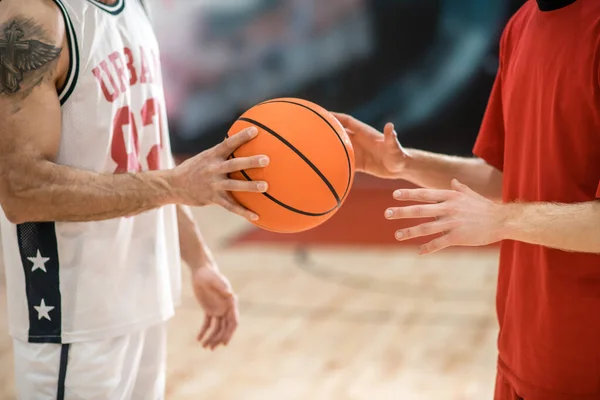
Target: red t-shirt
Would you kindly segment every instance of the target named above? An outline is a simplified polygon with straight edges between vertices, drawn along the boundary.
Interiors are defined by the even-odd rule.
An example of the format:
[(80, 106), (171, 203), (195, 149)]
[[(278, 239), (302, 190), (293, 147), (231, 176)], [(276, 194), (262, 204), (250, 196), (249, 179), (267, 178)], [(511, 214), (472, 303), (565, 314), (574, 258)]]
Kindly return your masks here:
[[(600, 0), (579, 0), (572, 4), (554, 11), (540, 11), (535, 1), (529, 0), (513, 17), (503, 33), (500, 48), (500, 66), (474, 153), (503, 172), (503, 201), (508, 202), (519, 201), (573, 203), (594, 201), (600, 194)], [(501, 251), (497, 298), (497, 309), (500, 327), (499, 340), (499, 368), (520, 396), (528, 400), (600, 400), (600, 255), (566, 252), (514, 241), (503, 241)]]

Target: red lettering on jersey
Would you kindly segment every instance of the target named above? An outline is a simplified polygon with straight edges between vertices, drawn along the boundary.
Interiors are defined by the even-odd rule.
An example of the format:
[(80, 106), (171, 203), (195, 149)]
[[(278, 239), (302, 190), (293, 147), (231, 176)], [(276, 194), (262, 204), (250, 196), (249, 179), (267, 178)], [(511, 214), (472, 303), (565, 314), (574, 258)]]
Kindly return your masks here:
[(142, 110), (142, 119), (144, 127), (154, 124), (153, 118), (157, 116), (158, 136), (158, 143), (151, 148), (147, 157), (147, 161), (149, 170), (159, 170), (161, 166), (160, 157), (160, 151), (163, 146), (162, 138), (163, 134), (162, 117), (161, 110), (158, 102), (154, 99), (148, 99), (146, 102)]
[[(102, 61), (99, 66), (94, 68), (92, 72), (98, 81), (101, 87), (101, 89), (107, 101), (111, 103), (116, 100), (120, 93), (118, 88), (113, 78), (108, 69), (106, 61)], [(102, 75), (102, 70), (107, 77), (113, 89), (112, 94), (109, 90)]]
[(130, 76), (130, 77), (129, 83), (131, 87), (137, 83), (137, 73), (133, 64), (135, 62), (134, 61), (132, 50), (126, 47), (124, 50), (125, 55), (127, 60), (126, 66), (129, 72)]
[[(138, 172), (142, 170), (139, 162), (139, 144), (137, 128), (134, 117), (129, 108), (127, 106), (118, 110), (115, 116), (113, 124), (113, 137), (111, 147), (111, 154), (112, 158), (118, 164), (115, 173)], [(131, 137), (133, 143), (128, 141), (124, 131), (124, 126), (129, 126)], [(131, 152), (127, 152), (127, 143), (131, 143), (133, 148)]]
[(140, 47), (141, 68), (140, 81), (142, 83), (153, 83), (153, 77), (152, 72), (150, 68), (150, 64), (149, 64), (143, 47)]
[(122, 58), (120, 52), (113, 52), (108, 57), (111, 62), (113, 66), (120, 84), (120, 89), (121, 93), (125, 93), (127, 89), (125, 83), (125, 71)]
[[(111, 148), (111, 156), (117, 165), (115, 173), (135, 172), (141, 170), (139, 155), (140, 150), (136, 120), (129, 107), (125, 106), (117, 111), (113, 121), (113, 130)], [(159, 102), (154, 98), (150, 98), (145, 102), (141, 111), (142, 121), (144, 127), (155, 125), (154, 134), (158, 136), (156, 140), (157, 144), (153, 145), (146, 158), (147, 164), (149, 170), (158, 170), (161, 165), (161, 156), (160, 151), (163, 147), (163, 131), (162, 116), (164, 111)], [(128, 136), (122, 127), (129, 126)], [(127, 147), (132, 147), (131, 152), (128, 152)], [(154, 117), (157, 117), (155, 122)]]

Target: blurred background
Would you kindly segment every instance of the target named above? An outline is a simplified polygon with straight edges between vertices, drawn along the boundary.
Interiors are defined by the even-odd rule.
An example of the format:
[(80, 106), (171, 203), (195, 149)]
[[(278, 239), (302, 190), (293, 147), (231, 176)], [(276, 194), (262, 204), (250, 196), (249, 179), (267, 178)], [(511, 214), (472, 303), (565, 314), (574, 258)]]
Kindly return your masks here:
[[(242, 323), (231, 346), (213, 353), (202, 350), (194, 340), (203, 319), (187, 283), (182, 306), (170, 327), (167, 399), (254, 400), (491, 400), (495, 375), (497, 326), (494, 307), (497, 248), (451, 250), (419, 258), (415, 241), (398, 244), (392, 236), (399, 225), (383, 219), (384, 208), (393, 205), (391, 191), (408, 183), (384, 181), (358, 176), (346, 204), (331, 220), (313, 231), (292, 235), (266, 233), (218, 208), (194, 209), (195, 216), (223, 271), (230, 278), (240, 300)], [(152, 13), (160, 43), (173, 149), (180, 159), (219, 143), (234, 120), (252, 105), (273, 97), (300, 97), (332, 110), (346, 112), (380, 129), (388, 121), (394, 122), (404, 146), (470, 156), (498, 64), (497, 52), (500, 33), (511, 14), (524, 2), (519, 0), (152, 0)], [(12, 356), (9, 338), (0, 340), (1, 398), (12, 399)], [(5, 332), (6, 306), (0, 303), (0, 328)]]
[(167, 0), (155, 1), (154, 18), (162, 49), (162, 60), (167, 82), (174, 148), (183, 153), (196, 152), (219, 141), (233, 121), (246, 109), (263, 100), (275, 97), (301, 97), (317, 103), (328, 109), (348, 112), (380, 128), (387, 120), (396, 124), (406, 145), (435, 149), (448, 152), (470, 154), (497, 67), (497, 47), (499, 35), (507, 19), (523, 1), (518, 0)]

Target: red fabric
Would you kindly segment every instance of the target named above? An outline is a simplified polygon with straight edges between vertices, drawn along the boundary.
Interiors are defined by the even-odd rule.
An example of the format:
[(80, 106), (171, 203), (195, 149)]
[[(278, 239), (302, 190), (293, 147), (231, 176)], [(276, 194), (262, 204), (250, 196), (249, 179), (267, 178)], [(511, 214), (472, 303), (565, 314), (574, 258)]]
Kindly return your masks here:
[(496, 378), (494, 397), (494, 400), (523, 400), (523, 398), (519, 397), (517, 393), (500, 371), (498, 371)]
[[(474, 153), (503, 172), (503, 201), (578, 203), (600, 199), (600, 0), (579, 0), (564, 8), (549, 12), (540, 12), (535, 1), (529, 0), (513, 17), (504, 31), (500, 48), (500, 68), (475, 148)], [(565, 252), (513, 241), (505, 241), (501, 247), (497, 300), (497, 309), (500, 327), (499, 346), (500, 370), (514, 389), (526, 400), (583, 400), (600, 399), (600, 255)]]

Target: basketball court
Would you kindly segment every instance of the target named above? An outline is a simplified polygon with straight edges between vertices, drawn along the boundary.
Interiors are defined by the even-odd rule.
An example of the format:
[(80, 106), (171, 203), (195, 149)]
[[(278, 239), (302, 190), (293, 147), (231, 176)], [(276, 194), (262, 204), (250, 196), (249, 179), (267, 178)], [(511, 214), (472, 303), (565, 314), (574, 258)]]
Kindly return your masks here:
[[(254, 229), (249, 223), (214, 207), (194, 210), (199, 223), (223, 270), (230, 279), (240, 298), (241, 325), (229, 347), (213, 352), (203, 350), (194, 340), (204, 318), (191, 293), (187, 271), (185, 275), (183, 303), (170, 325), (167, 399), (185, 400), (476, 400), (492, 397), (495, 370), (497, 325), (494, 307), (497, 260), (497, 249), (455, 249), (424, 257), (419, 257), (415, 243), (399, 244), (392, 239), (397, 225), (383, 219), (384, 208), (394, 203), (390, 193), (398, 184), (357, 177), (352, 193), (341, 211), (329, 222), (313, 231), (296, 235), (276, 235)], [(14, 399), (11, 342), (8, 338), (4, 275), (1, 270), (0, 280), (0, 399)]]

